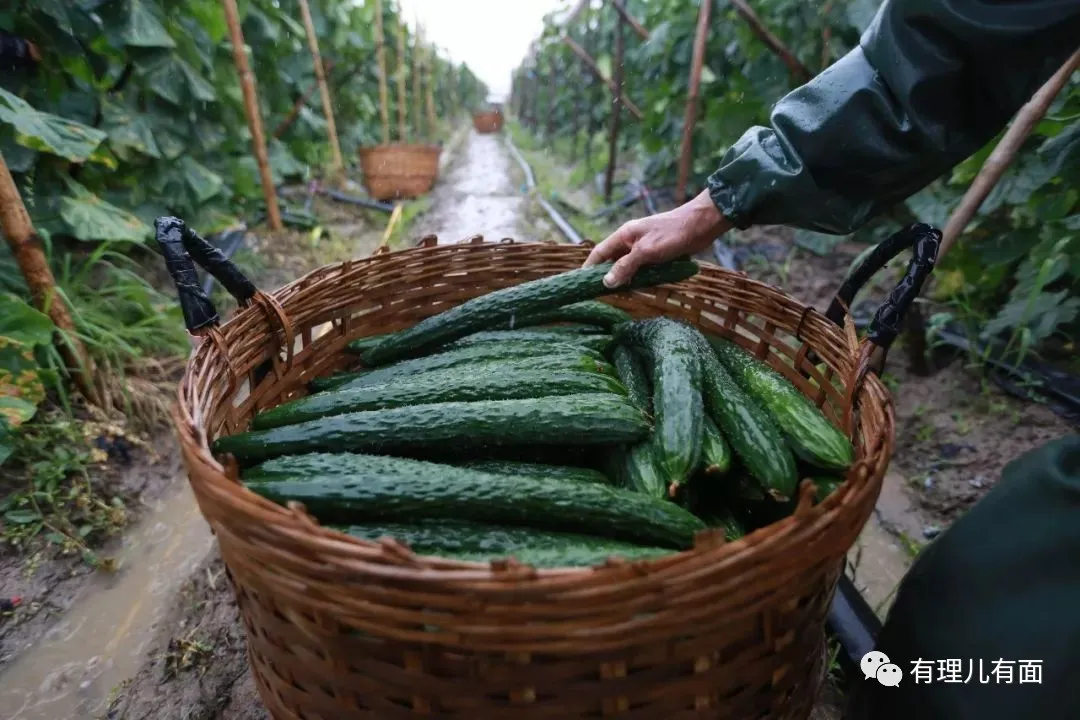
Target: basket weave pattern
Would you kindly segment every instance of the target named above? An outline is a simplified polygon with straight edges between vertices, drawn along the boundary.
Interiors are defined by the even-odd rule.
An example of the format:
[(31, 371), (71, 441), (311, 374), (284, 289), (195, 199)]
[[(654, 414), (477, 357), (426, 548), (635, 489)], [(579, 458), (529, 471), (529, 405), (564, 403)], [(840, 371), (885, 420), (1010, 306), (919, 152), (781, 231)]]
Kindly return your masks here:
[[(893, 417), (890, 396), (876, 377), (861, 372), (856, 338), (770, 286), (709, 265), (689, 281), (607, 298), (639, 318), (663, 313), (732, 339), (768, 361), (818, 402), (830, 418), (853, 428), (859, 460), (841, 489), (815, 507), (804, 485), (796, 514), (731, 544), (714, 532), (702, 533), (693, 550), (642, 563), (612, 563), (597, 569), (534, 570), (508, 562), (481, 564), (420, 557), (394, 542), (369, 543), (322, 528), (298, 506), (283, 509), (237, 485), (235, 469), (218, 464), (207, 447), (216, 436), (243, 430), (254, 412), (302, 394), (307, 380), (346, 365), (345, 344), (356, 337), (399, 329), (480, 294), (579, 266), (589, 250), (576, 246), (477, 242), (388, 253), (320, 268), (243, 309), (195, 352), (181, 385), (175, 418), (193, 491), (217, 537), (248, 633), (249, 657), (261, 696), (275, 720), (407, 719), (435, 715), (474, 718), (701, 718), (806, 720), (823, 676), (824, 620), (846, 554), (872, 510), (892, 451)], [(823, 373), (804, 359), (810, 346), (829, 368)], [(312, 329), (329, 322), (333, 328), (313, 341)], [(254, 371), (270, 365), (261, 381)]]
[(370, 195), (377, 200), (407, 199), (422, 195), (430, 191), (438, 175), (441, 147), (433, 145), (407, 144), (390, 144), (359, 149), (363, 185)]
[(501, 112), (495, 111), (489, 111), (487, 112), (478, 112), (473, 114), (473, 122), (475, 130), (479, 133), (484, 134), (493, 133), (501, 131), (503, 127), (503, 116)]

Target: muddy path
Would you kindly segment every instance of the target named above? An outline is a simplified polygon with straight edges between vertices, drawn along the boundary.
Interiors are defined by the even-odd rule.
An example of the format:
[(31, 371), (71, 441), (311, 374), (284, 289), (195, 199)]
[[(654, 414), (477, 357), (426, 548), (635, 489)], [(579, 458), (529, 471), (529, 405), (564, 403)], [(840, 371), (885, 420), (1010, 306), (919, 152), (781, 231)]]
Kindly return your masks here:
[(438, 235), (440, 242), (453, 243), (480, 234), (490, 241), (508, 237), (526, 239), (522, 234), (525, 229), (521, 221), (526, 203), (515, 174), (516, 168), (506, 149), (501, 136), (497, 134), (481, 134), (469, 129), (468, 134), (445, 169), (430, 197), (430, 209), (417, 219), (410, 233), (417, 238), (430, 234)]

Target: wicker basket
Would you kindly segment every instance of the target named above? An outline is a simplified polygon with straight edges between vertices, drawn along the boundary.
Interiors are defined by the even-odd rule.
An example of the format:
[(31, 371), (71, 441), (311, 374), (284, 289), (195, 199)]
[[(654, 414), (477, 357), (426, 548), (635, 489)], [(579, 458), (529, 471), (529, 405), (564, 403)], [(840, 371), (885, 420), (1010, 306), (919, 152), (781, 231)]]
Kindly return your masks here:
[(477, 112), (473, 114), (473, 122), (475, 130), (481, 134), (486, 134), (500, 132), (503, 127), (503, 116), (501, 112), (497, 111), (489, 111), (485, 112)]
[(403, 143), (361, 148), (359, 152), (363, 183), (369, 194), (378, 201), (418, 197), (430, 191), (438, 175), (441, 146)]
[(823, 676), (824, 622), (845, 555), (873, 509), (893, 447), (893, 413), (889, 393), (868, 367), (876, 346), (857, 342), (852, 324), (845, 330), (770, 286), (711, 265), (682, 283), (609, 296), (608, 301), (640, 318), (663, 313), (732, 339), (778, 368), (853, 435), (859, 457), (845, 484), (822, 504), (812, 506), (810, 483), (803, 482), (796, 514), (731, 544), (712, 531), (701, 534), (692, 550), (644, 563), (612, 562), (600, 568), (537, 570), (508, 561), (480, 564), (419, 557), (395, 542), (368, 543), (321, 527), (298, 506), (284, 509), (242, 488), (232, 463), (219, 464), (207, 447), (215, 437), (244, 430), (252, 413), (300, 395), (310, 379), (346, 366), (345, 344), (358, 337), (400, 329), (482, 293), (578, 267), (589, 252), (582, 246), (473, 242), (439, 246), (431, 236), (425, 246), (322, 267), (269, 295), (256, 291), (228, 324), (214, 327), (189, 362), (174, 415), (190, 480), (202, 512), (214, 530), (246, 625), (251, 666), (262, 698), (275, 720), (348, 720), (442, 716), (485, 718), (754, 718), (807, 719)]

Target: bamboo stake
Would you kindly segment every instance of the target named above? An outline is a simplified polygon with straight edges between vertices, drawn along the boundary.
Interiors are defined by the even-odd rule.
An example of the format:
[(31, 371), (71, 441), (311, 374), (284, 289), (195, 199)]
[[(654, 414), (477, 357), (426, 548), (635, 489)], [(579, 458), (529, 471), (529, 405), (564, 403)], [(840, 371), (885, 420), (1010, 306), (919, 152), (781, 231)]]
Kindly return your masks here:
[(268, 219), (271, 230), (277, 231), (283, 228), (273, 177), (270, 169), (264, 133), (258, 107), (257, 93), (254, 75), (250, 70), (240, 23), (236, 0), (222, 0), (229, 29), (234, 58), (243, 94), (245, 112), (252, 137), (252, 144), (261, 179), (264, 197), (267, 207)]
[(420, 50), (419, 23), (415, 20), (415, 30), (413, 48), (413, 66), (412, 70), (413, 90), (413, 98), (415, 122), (415, 135), (418, 141), (422, 139), (424, 135), (423, 130), (422, 104), (420, 58)]
[[(619, 100), (619, 102), (639, 120), (643, 119), (643, 114), (639, 108), (616, 88), (615, 82), (605, 76), (595, 61), (585, 50), (569, 37), (564, 35), (562, 39), (588, 68), (596, 78), (606, 85)], [(617, 23), (621, 27), (623, 23)]]
[(94, 364), (76, 333), (76, 329), (66, 303), (57, 291), (56, 282), (46, 259), (41, 242), (34, 230), (28, 213), (4, 159), (0, 154), (0, 227), (30, 291), (33, 304), (41, 311), (48, 315), (56, 327), (67, 336), (57, 345), (66, 365), (71, 369), (73, 382), (81, 394), (92, 404), (101, 405), (100, 395), (94, 381)]
[(407, 142), (408, 135), (407, 130), (407, 101), (405, 89), (406, 75), (406, 61), (405, 24), (402, 20), (396, 25), (397, 37), (398, 61), (396, 72), (398, 108), (399, 142)]
[(942, 242), (938, 254), (938, 259), (944, 257), (970, 222), (986, 198), (999, 181), (1034, 128), (1043, 118), (1056, 97), (1068, 81), (1073, 72), (1080, 68), (1080, 50), (1078, 50), (1047, 81), (1018, 112), (1012, 123), (983, 165), (959, 204), (948, 220), (944, 229)]
[(749, 25), (753, 33), (777, 55), (788, 68), (797, 81), (804, 83), (811, 79), (812, 75), (808, 68), (772, 33), (756, 13), (745, 0), (730, 0), (738, 13)]
[(548, 140), (552, 140), (555, 132), (555, 120), (556, 112), (555, 106), (558, 87), (558, 70), (555, 58), (553, 54), (548, 61), (547, 90), (547, 101), (548, 106), (547, 119), (545, 130), (545, 136)]
[(428, 122), (429, 140), (435, 141), (437, 133), (437, 121), (434, 100), (434, 57), (431, 45), (425, 45), (425, 52), (424, 61), (426, 84), (426, 105)]
[[(279, 138), (295, 121), (298, 117), (303, 106), (307, 104), (318, 89), (317, 83), (312, 83), (304, 92), (300, 97), (295, 100), (293, 106), (290, 111), (286, 116), (273, 131), (272, 137)], [(328, 61), (326, 68), (329, 73), (333, 68), (333, 63)]]
[(613, 104), (611, 118), (608, 165), (605, 178), (605, 201), (610, 203), (612, 197), (614, 177), (616, 168), (618, 149), (618, 138), (620, 129), (622, 104), (624, 44), (624, 26), (622, 22), (617, 22), (615, 28), (615, 44), (613, 68), (614, 80), (614, 95), (616, 100)]
[(612, 5), (620, 16), (621, 20), (631, 27), (634, 31), (643, 40), (647, 41), (650, 37), (650, 31), (632, 16), (621, 0), (610, 0)]
[(327, 126), (331, 152), (331, 176), (335, 184), (341, 184), (344, 180), (344, 163), (336, 127), (331, 96), (329, 89), (310, 10), (307, 0), (299, 0), (300, 9), (311, 53)]
[(689, 95), (686, 103), (675, 199), (676, 203), (681, 204), (685, 200), (692, 155), (692, 141), (696, 122), (701, 78), (711, 13), (712, 0), (701, 0), (695, 37), (689, 83)]
[(374, 4), (375, 14), (377, 50), (377, 61), (379, 73), (378, 81), (380, 104), (380, 113), (382, 128), (382, 141), (384, 145), (389, 144), (390, 140), (388, 100), (387, 73), (383, 24), (382, 0), (375, 0)]

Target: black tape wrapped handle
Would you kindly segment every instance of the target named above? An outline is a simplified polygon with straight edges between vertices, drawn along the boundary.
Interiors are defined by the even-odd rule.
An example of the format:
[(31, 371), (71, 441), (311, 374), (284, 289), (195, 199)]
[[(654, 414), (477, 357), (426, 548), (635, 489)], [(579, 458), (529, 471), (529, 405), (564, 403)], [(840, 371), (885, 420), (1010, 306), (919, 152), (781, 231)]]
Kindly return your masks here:
[(867, 340), (879, 349), (871, 369), (879, 373), (883, 366), (885, 354), (902, 329), (905, 315), (917, 298), (935, 265), (942, 238), (942, 232), (929, 224), (915, 223), (902, 229), (877, 245), (842, 284), (826, 312), (826, 317), (837, 325), (843, 326), (844, 319), (856, 295), (877, 272), (904, 250), (912, 249), (912, 256), (904, 276), (877, 309), (867, 332)]
[(177, 288), (180, 303), (188, 331), (194, 334), (220, 323), (220, 318), (213, 304), (199, 282), (195, 263), (202, 267), (212, 276), (242, 305), (249, 304), (258, 289), (227, 257), (179, 218), (166, 216), (155, 219), (155, 237), (165, 259), (167, 269)]

